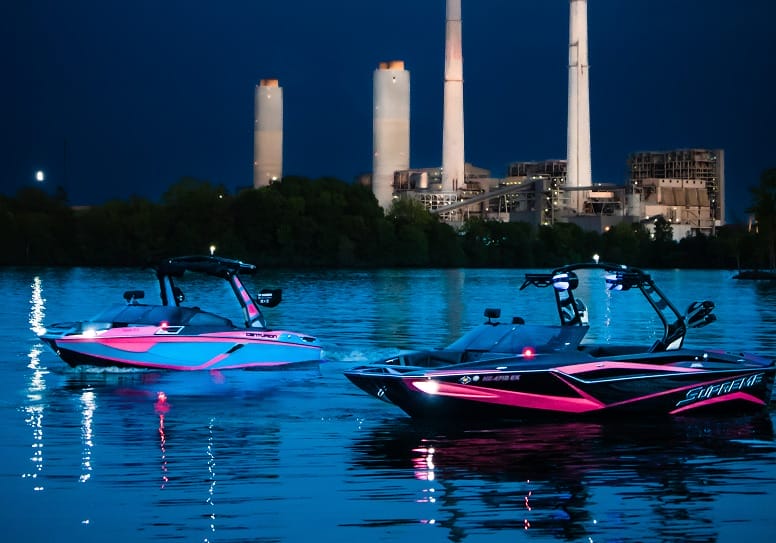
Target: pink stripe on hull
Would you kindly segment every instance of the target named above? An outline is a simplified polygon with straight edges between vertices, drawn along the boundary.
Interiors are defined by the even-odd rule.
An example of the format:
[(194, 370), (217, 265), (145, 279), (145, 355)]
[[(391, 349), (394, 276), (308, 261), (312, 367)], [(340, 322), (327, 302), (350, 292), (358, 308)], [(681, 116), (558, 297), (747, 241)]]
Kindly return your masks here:
[[(636, 397), (610, 404), (606, 406), (608, 408), (625, 405), (675, 393), (689, 390), (698, 386), (697, 382), (692, 384), (672, 389), (662, 391), (651, 394)], [(586, 393), (561, 376), (556, 374), (557, 377), (565, 384), (582, 396), (593, 398)]]
[[(589, 396), (582, 398), (561, 397), (521, 392), (492, 389), (469, 385), (459, 385), (450, 383), (440, 382), (434, 395), (466, 399), (487, 403), (499, 404), (508, 406), (569, 413), (582, 413), (596, 410), (606, 407), (603, 403)], [(422, 385), (418, 387), (417, 383), (428, 383), (427, 379), (408, 379), (407, 384), (420, 391), (430, 394)]]
[[(232, 332), (220, 333), (216, 332), (197, 336), (155, 335), (147, 339), (130, 336), (112, 336), (103, 335), (93, 338), (73, 337), (57, 338), (56, 343), (65, 346), (83, 343), (97, 343), (113, 348), (130, 352), (146, 352), (156, 345), (163, 343), (211, 343), (218, 341), (225, 343), (238, 343), (268, 345), (292, 345), (297, 348), (314, 349), (321, 349), (317, 344), (308, 344), (284, 341), (270, 338), (264, 339), (256, 336), (259, 332)], [(293, 332), (274, 331), (268, 334), (278, 337), (283, 334), (293, 335)]]
[[(182, 371), (195, 371), (206, 370), (228, 356), (229, 355), (221, 355), (201, 365), (177, 365), (156, 363), (143, 361), (128, 360), (116, 357), (102, 356), (98, 358), (105, 362), (112, 362), (117, 365), (145, 369), (175, 370)], [(290, 364), (298, 363), (299, 361), (288, 362), (286, 361), (269, 361), (271, 362), (249, 363), (236, 364), (222, 367), (210, 371), (228, 370), (232, 369), (281, 367)], [(108, 365), (103, 363), (102, 365)]]
[(599, 361), (595, 362), (556, 367), (557, 371), (570, 375), (582, 373), (612, 369), (649, 370), (655, 371), (658, 368), (668, 373), (690, 373), (703, 371), (703, 368), (694, 368), (666, 365), (659, 366), (654, 364), (617, 362), (611, 361)]

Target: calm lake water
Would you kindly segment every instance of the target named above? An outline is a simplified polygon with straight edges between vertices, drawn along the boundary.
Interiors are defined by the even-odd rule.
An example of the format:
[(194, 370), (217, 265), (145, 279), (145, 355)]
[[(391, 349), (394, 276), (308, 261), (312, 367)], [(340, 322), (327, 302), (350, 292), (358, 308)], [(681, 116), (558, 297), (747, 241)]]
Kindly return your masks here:
[[(531, 321), (553, 317), (548, 291), (518, 291), (526, 270), (415, 270), (272, 272), (260, 278), (246, 278), (249, 285), (284, 288), (284, 303), (265, 312), (269, 324), (312, 333), (323, 339), (330, 360), (313, 372), (236, 372), (225, 375), (70, 370), (38, 341), (34, 330), (47, 323), (87, 317), (120, 300), (125, 289), (144, 289), (148, 300), (156, 300), (157, 290), (150, 272), (132, 269), (5, 269), (0, 270), (0, 415), (3, 421), (0, 508), (4, 541), (150, 541), (223, 542), (382, 541), (464, 542), (495, 541), (653, 542), (772, 541), (776, 538), (776, 442), (773, 409), (757, 417), (724, 420), (690, 419), (667, 424), (644, 421), (516, 425), (511, 427), (435, 428), (410, 421), (400, 410), (365, 395), (344, 379), (343, 369), (396, 352), (399, 347), (443, 346), (482, 320), (485, 307), (501, 307), (503, 316), (520, 315)], [(718, 322), (691, 335), (687, 344), (776, 355), (776, 286), (736, 281), (725, 271), (660, 271), (652, 274), (680, 309), (698, 298), (716, 301)], [(648, 315), (602, 290), (582, 293), (593, 319), (603, 315), (605, 326), (590, 333), (603, 339), (620, 332), (651, 344)], [(209, 289), (211, 300), (195, 297), (195, 288), (186, 292), (191, 304), (237, 317), (229, 291)], [(157, 401), (159, 391), (168, 395), (166, 404)], [(625, 311), (621, 320), (614, 320), (614, 310)]]

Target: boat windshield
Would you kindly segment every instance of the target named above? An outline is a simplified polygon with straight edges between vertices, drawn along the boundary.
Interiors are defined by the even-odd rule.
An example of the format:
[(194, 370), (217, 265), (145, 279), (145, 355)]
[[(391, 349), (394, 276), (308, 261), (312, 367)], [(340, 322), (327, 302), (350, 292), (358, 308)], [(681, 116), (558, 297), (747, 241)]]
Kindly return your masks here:
[(498, 324), (493, 326), (483, 325), (471, 331), (450, 345), (447, 349), (459, 351), (476, 351), (502, 353), (522, 353), (524, 349), (529, 348), (536, 352), (567, 351), (576, 350), (588, 330), (588, 326), (576, 326), (514, 325)]
[(174, 306), (168, 306), (133, 304), (127, 305), (116, 305), (102, 312), (90, 320), (94, 322), (111, 322), (114, 326), (141, 325), (150, 325), (154, 326), (166, 323), (171, 326), (191, 325), (233, 327), (233, 323), (228, 319), (194, 308)]

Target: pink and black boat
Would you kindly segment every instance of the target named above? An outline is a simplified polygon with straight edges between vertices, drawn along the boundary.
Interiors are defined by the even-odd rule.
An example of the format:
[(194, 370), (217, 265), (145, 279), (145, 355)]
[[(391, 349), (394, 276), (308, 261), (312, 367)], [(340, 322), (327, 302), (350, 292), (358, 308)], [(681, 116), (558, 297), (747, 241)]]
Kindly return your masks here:
[[(676, 416), (717, 413), (743, 414), (765, 409), (770, 402), (776, 369), (775, 360), (755, 355), (684, 347), (686, 331), (715, 322), (712, 301), (693, 302), (683, 314), (676, 308), (644, 270), (622, 265), (593, 262), (564, 266), (547, 273), (527, 273), (520, 291), (530, 287), (549, 288), (554, 294), (559, 324), (530, 324), (518, 316), (501, 323), (499, 309), (485, 309), (486, 321), (443, 349), (404, 351), (396, 356), (350, 369), (344, 373), (350, 381), (368, 393), (395, 405), (414, 418), (449, 421), (464, 418), (480, 420), (555, 418), (582, 418), (636, 414)], [(620, 302), (611, 298), (640, 293), (644, 307), (651, 307), (657, 317), (639, 319), (655, 323), (659, 330), (647, 345), (614, 342), (604, 337), (599, 341), (584, 341), (590, 327), (588, 308), (576, 292), (591, 293), (589, 281), (600, 281), (608, 301), (607, 311)], [(611, 320), (609, 331), (619, 324)]]
[[(310, 335), (292, 331), (269, 328), (259, 307), (275, 307), (282, 299), (281, 289), (264, 289), (256, 297), (252, 297), (239, 275), (254, 275), (257, 270), (256, 266), (236, 260), (213, 256), (185, 256), (165, 260), (153, 268), (160, 287), (161, 304), (140, 303), (145, 293), (139, 289), (124, 292), (125, 303), (116, 304), (88, 320), (50, 325), (40, 337), (65, 362), (73, 367), (87, 366), (176, 370), (277, 369), (317, 365), (322, 360), (323, 351), (318, 339)], [(176, 281), (188, 272), (201, 274), (228, 282), (242, 310), (245, 325), (236, 325), (230, 319), (201, 309), (182, 305), (185, 296)]]

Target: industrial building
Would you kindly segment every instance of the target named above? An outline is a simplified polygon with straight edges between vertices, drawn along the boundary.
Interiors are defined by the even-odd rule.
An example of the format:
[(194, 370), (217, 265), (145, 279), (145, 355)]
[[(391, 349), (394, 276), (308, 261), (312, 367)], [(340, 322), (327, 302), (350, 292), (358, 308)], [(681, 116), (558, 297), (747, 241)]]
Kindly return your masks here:
[[(441, 169), (413, 169), (396, 172), (395, 183), (397, 194), (419, 200), (433, 213), (452, 225), (456, 226), (473, 217), (491, 220), (526, 222), (532, 224), (551, 225), (557, 222), (573, 222), (586, 229), (604, 231), (618, 222), (634, 219), (625, 217), (624, 209), (626, 186), (598, 183), (579, 191), (566, 189), (567, 177), (566, 160), (549, 160), (537, 162), (517, 162), (510, 164), (505, 178), (493, 178), (489, 171), (467, 163), (464, 187), (457, 192), (458, 198), (453, 201), (440, 197), (443, 192), (434, 189), (441, 183)], [(578, 213), (572, 208), (573, 194), (584, 194), (579, 200), (583, 212)]]
[[(571, 190), (567, 185), (567, 162), (563, 160), (516, 162), (509, 164), (504, 178), (492, 178), (488, 170), (466, 164), (465, 182), (452, 201), (439, 188), (442, 184), (441, 168), (411, 169), (394, 172), (395, 194), (420, 200), (429, 211), (455, 226), (473, 217), (493, 220), (526, 222), (532, 224), (551, 225), (557, 222), (570, 222), (589, 230), (601, 232), (620, 222), (644, 223), (649, 229), (659, 216), (671, 224), (675, 239), (698, 234), (712, 235), (716, 227), (724, 224), (724, 151), (720, 149), (680, 149), (667, 151), (633, 153), (626, 159), (630, 178), (623, 184), (597, 183)], [(573, 209), (573, 194), (579, 194), (580, 213)]]
[(724, 206), (725, 173), (724, 162), (724, 151), (720, 149), (680, 149), (668, 151), (633, 153), (628, 158), (629, 179), (627, 187), (628, 214), (648, 220), (661, 216), (672, 225), (675, 238), (697, 233), (712, 234), (715, 228), (725, 223)]
[(498, 180), (490, 178), (490, 171), (465, 163), (462, 183), (455, 182), (460, 186), (456, 191), (442, 190), (445, 183), (444, 176), (444, 168), (421, 168), (396, 171), (394, 177), (394, 196), (399, 197), (409, 197), (420, 201), (430, 212), (439, 214), (442, 219), (448, 222), (457, 223), (462, 222), (470, 217), (472, 213), (481, 214), (481, 209), (474, 209), (474, 204), (483, 201), (482, 197)]

